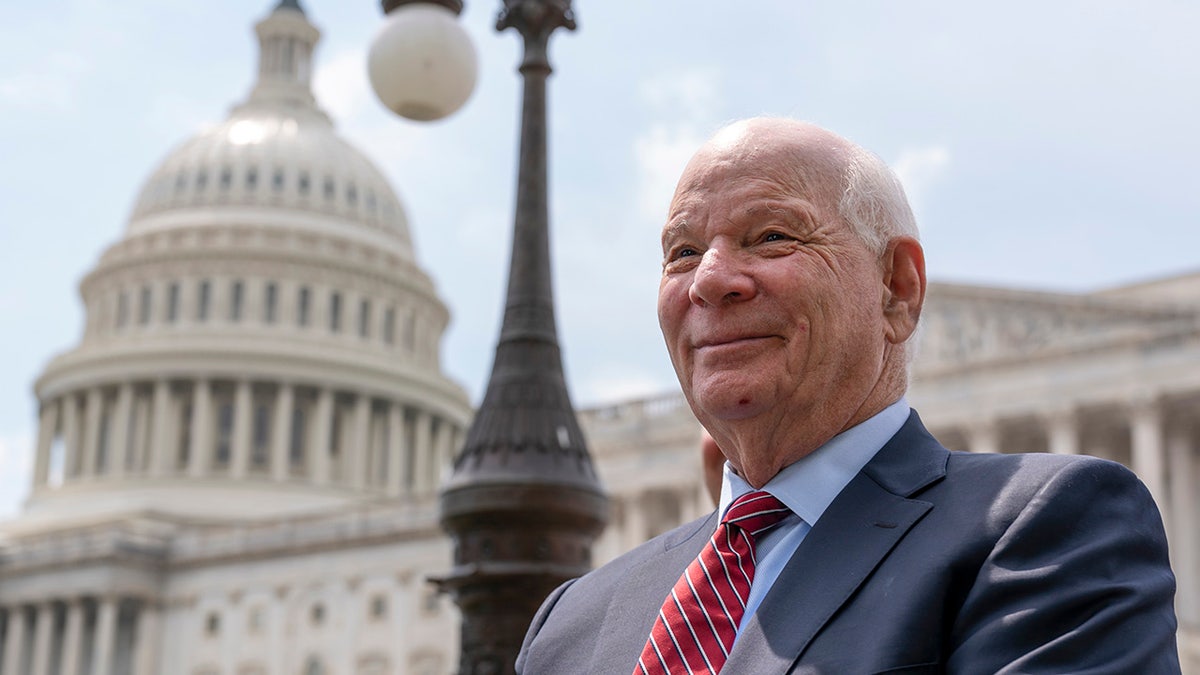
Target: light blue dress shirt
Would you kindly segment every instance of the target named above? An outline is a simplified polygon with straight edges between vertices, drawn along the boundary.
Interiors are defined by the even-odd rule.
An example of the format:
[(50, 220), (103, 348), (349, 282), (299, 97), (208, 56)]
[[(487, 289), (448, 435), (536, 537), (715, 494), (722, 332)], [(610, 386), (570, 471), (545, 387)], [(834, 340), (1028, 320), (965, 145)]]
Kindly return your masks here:
[[(760, 537), (756, 543), (756, 570), (739, 633), (760, 605), (762, 600), (809, 531), (834, 499), (863, 467), (899, 430), (909, 417), (910, 409), (905, 399), (901, 398), (871, 418), (837, 435), (813, 452), (783, 469), (762, 488), (773, 495), (793, 511), (777, 526)], [(727, 461), (724, 468), (719, 510), (722, 516), (736, 498), (755, 489), (731, 470)]]

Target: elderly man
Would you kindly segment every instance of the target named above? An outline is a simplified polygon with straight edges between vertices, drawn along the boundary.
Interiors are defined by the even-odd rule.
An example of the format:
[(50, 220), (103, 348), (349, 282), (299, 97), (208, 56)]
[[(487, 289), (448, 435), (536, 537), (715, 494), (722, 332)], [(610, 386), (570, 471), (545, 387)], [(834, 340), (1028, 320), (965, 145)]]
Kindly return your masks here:
[(715, 135), (690, 161), (678, 184), (662, 236), (664, 260), (657, 312), (669, 352), (690, 407), (728, 457), (717, 512), (669, 532), (550, 594), (530, 628), (516, 668), (529, 675), (700, 673), (759, 675), (782, 673), (1177, 673), (1173, 587), (1161, 519), (1146, 489), (1124, 467), (1093, 458), (1044, 455), (990, 455), (950, 452), (931, 437), (905, 401), (909, 341), (916, 330), (926, 287), (923, 254), (910, 210), (898, 181), (878, 158), (831, 132), (791, 120), (755, 119), (733, 124)]

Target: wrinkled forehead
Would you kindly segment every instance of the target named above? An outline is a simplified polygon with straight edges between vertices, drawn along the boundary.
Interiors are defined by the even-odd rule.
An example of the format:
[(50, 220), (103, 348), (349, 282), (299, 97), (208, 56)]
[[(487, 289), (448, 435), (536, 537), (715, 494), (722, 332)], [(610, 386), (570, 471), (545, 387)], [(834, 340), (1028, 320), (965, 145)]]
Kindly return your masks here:
[(838, 203), (844, 181), (846, 161), (838, 146), (802, 136), (784, 137), (762, 135), (735, 129), (720, 132), (692, 156), (679, 180), (671, 200), (672, 213), (681, 205), (712, 194), (736, 191), (754, 183), (775, 186), (780, 192), (826, 206)]
[(670, 205), (668, 223), (682, 211), (699, 207), (714, 199), (737, 199), (746, 195), (789, 197), (800, 198), (834, 212), (842, 190), (843, 171), (839, 162), (831, 161), (829, 154), (800, 144), (762, 141), (754, 142), (747, 138), (728, 139), (718, 135), (692, 157), (680, 178)]

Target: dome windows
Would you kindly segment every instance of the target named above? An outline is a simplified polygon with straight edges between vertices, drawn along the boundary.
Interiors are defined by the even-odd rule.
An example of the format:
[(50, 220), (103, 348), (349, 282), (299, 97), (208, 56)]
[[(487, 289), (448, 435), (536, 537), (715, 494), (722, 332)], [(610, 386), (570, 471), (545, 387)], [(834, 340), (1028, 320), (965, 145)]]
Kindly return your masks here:
[(263, 317), (263, 323), (272, 324), (276, 322), (278, 311), (277, 304), (278, 288), (276, 283), (272, 282), (268, 282), (265, 287), (264, 292)]
[(238, 280), (232, 283), (231, 287), (230, 300), (229, 319), (236, 322), (241, 320), (243, 312), (244, 296), (244, 285), (242, 281)]
[(304, 327), (308, 326), (310, 322), (311, 308), (311, 292), (308, 287), (304, 286), (298, 290), (297, 307), (297, 322), (299, 326)]
[(202, 280), (199, 284), (197, 290), (197, 306), (196, 319), (199, 321), (206, 321), (209, 315), (211, 300), (211, 283), (207, 280)]
[(129, 300), (127, 292), (120, 292), (118, 296), (116, 318), (116, 325), (118, 329), (122, 328), (128, 323), (129, 306)]
[(177, 322), (179, 311), (180, 283), (174, 282), (168, 286), (167, 308), (166, 320), (171, 323)]
[(332, 201), (336, 196), (336, 188), (335, 183), (332, 177), (326, 177), (324, 181), (323, 192), (324, 190), (324, 197), (326, 201)]
[(299, 174), (298, 181), (298, 192), (303, 197), (307, 197), (310, 191), (310, 176), (307, 171), (303, 171)]
[(232, 183), (232, 169), (227, 166), (222, 168), (220, 176), (220, 188), (223, 192), (228, 191)]
[(352, 209), (357, 205), (358, 195), (356, 188), (354, 184), (349, 184), (346, 190), (346, 197), (347, 203)]
[(250, 279), (219, 275), (215, 277), (159, 278), (145, 282), (123, 282), (87, 301), (90, 313), (98, 313), (93, 331), (120, 333), (130, 330), (171, 331), (166, 335), (178, 335), (182, 331), (222, 332), (248, 330), (251, 335), (265, 337), (282, 333), (322, 340), (350, 338), (379, 352), (401, 352), (409, 356), (423, 356), (427, 353), (428, 327), (419, 305), (411, 306), (393, 291), (381, 289), (369, 291), (352, 283), (344, 285), (338, 283), (313, 285), (267, 277)]
[(285, 173), (283, 168), (276, 168), (273, 174), (272, 181), (272, 188), (274, 192), (279, 193), (283, 191), (285, 183)]
[(141, 288), (138, 315), (138, 322), (142, 325), (146, 325), (150, 323), (152, 304), (152, 290), (148, 285)]
[(246, 191), (250, 192), (254, 191), (257, 187), (258, 172), (256, 167), (251, 166), (247, 170), (245, 176), (245, 187)]
[(395, 341), (395, 311), (393, 307), (388, 307), (385, 311), (383, 320), (382, 331), (382, 336), (384, 344), (391, 346)]
[(341, 329), (341, 293), (334, 291), (330, 294), (329, 311), (329, 328), (332, 333), (338, 333)]
[(362, 299), (360, 303), (359, 310), (358, 332), (360, 337), (365, 339), (369, 337), (370, 317), (371, 312), (370, 301), (366, 299)]

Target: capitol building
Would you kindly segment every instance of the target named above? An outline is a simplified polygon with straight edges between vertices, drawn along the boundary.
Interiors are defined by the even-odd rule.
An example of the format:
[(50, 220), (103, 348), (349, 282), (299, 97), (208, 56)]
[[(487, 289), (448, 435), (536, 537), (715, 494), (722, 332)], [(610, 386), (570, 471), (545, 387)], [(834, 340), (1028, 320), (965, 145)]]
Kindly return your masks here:
[[(226, 120), (173, 148), (145, 181), (122, 237), (103, 252), (79, 284), (87, 319), (78, 345), (50, 360), (34, 384), (40, 410), (32, 489), (20, 515), (0, 524), (0, 675), (447, 675), (457, 666), (458, 614), (425, 579), (450, 569), (451, 544), (437, 525), (436, 497), (472, 417), (469, 396), (440, 369), (439, 342), (451, 316), (414, 254), (403, 205), (379, 170), (341, 136), (313, 96), (310, 80), (318, 32), (295, 0), (282, 0), (255, 26), (260, 46), (257, 82)], [(943, 445), (970, 451), (1088, 453), (1124, 463), (1140, 474), (1164, 513), (1178, 582), (1179, 645), (1185, 672), (1200, 674), (1200, 427), (1200, 272), (1082, 295), (932, 283), (909, 399)], [(680, 393), (581, 411), (579, 416), (611, 503), (610, 524), (594, 548), (597, 563), (713, 508), (702, 477), (698, 426)]]

